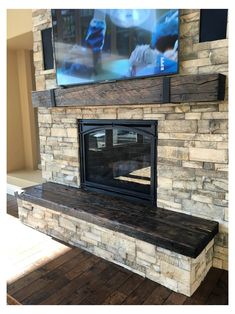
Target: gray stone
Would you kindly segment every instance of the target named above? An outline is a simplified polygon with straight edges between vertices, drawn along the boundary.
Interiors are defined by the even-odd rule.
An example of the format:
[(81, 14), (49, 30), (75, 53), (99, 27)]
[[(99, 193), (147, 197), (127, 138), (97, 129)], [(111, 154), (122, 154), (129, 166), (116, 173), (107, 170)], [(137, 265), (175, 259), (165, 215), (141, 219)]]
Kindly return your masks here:
[(218, 219), (223, 219), (224, 211), (223, 207), (217, 206), (212, 204), (208, 204), (191, 200), (182, 200), (182, 207), (185, 211), (189, 212), (193, 215), (200, 217), (217, 220)]
[(207, 170), (215, 170), (215, 164), (211, 162), (203, 162), (203, 168)]

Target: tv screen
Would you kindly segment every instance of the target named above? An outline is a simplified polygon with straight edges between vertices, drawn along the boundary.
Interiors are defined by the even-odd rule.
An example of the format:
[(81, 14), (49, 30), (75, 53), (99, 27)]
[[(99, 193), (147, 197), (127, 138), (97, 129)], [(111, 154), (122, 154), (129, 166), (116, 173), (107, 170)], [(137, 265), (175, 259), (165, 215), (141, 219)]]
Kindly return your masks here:
[(135, 78), (140, 77), (155, 76), (173, 74), (178, 73), (178, 42), (179, 20), (179, 10), (173, 9), (63, 9), (52, 9), (54, 50), (56, 62), (56, 73), (58, 85), (73, 85)]

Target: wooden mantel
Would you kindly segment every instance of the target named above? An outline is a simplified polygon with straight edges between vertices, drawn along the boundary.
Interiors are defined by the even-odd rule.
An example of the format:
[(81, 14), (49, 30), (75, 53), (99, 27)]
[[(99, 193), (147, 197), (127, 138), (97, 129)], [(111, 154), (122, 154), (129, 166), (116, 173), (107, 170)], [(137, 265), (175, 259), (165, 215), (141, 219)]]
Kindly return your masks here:
[(202, 75), (177, 75), (169, 77), (156, 77), (137, 79), (127, 80), (105, 83), (98, 83), (86, 85), (80, 85), (41, 91), (36, 91), (32, 92), (32, 102), (34, 107), (53, 107), (76, 106), (96, 106), (125, 105), (170, 103), (201, 102), (224, 100), (225, 90), (225, 76), (221, 74), (204, 74)]

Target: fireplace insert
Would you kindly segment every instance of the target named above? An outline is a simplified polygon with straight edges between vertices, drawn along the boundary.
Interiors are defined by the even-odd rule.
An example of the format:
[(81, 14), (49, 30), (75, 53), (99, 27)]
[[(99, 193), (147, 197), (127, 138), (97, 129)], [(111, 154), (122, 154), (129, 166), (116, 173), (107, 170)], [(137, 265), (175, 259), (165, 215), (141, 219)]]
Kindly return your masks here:
[(85, 189), (100, 192), (117, 195), (130, 199), (151, 203), (156, 206), (156, 172), (157, 140), (157, 121), (147, 120), (97, 120), (79, 120), (80, 136), (80, 158), (81, 180), (81, 187)]

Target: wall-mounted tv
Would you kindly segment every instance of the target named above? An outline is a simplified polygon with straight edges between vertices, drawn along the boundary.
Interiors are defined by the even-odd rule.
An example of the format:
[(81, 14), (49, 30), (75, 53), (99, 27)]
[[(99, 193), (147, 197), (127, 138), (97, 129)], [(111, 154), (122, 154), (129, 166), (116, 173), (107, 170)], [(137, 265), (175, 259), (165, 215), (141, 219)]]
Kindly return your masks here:
[(179, 10), (173, 9), (52, 9), (54, 51), (56, 64), (56, 73), (58, 85), (73, 85), (127, 79), (141, 77), (165, 75), (178, 73), (178, 46), (179, 24)]

